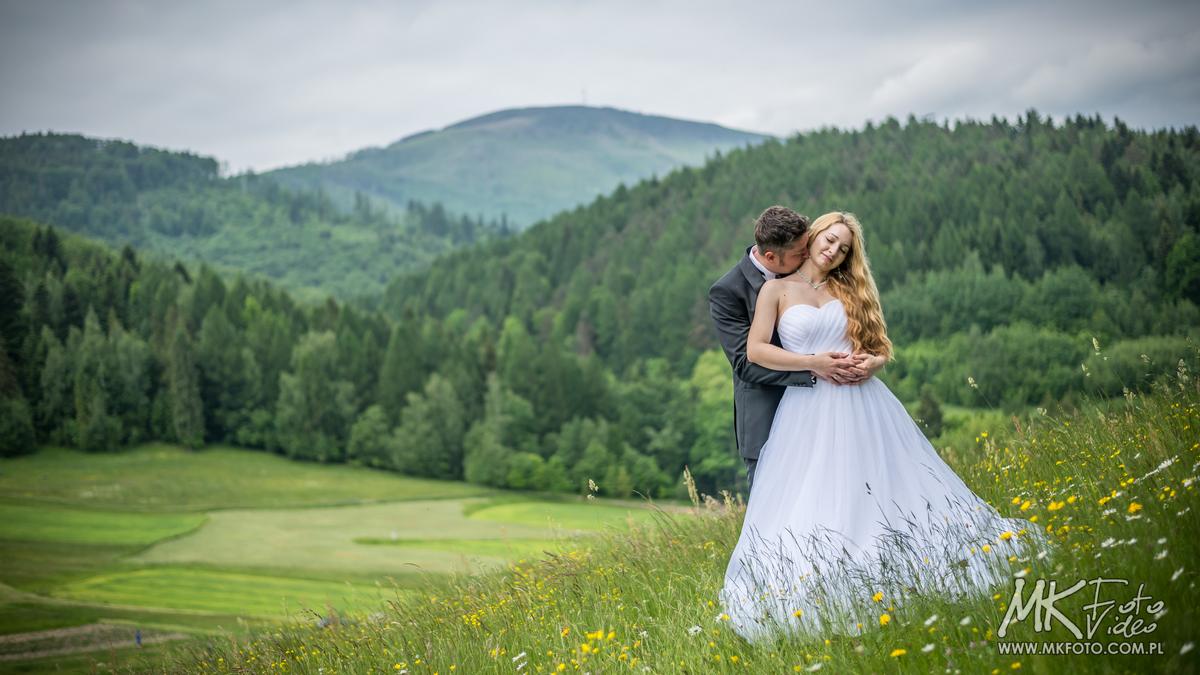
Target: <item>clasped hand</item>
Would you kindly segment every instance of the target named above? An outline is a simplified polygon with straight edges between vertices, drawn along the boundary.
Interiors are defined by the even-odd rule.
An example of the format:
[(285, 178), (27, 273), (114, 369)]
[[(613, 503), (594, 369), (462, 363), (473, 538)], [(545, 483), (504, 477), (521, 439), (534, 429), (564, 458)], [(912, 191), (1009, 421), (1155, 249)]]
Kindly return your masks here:
[(869, 378), (878, 368), (878, 359), (872, 355), (864, 353), (827, 352), (814, 355), (816, 362), (811, 369), (813, 373), (825, 381), (837, 384), (858, 384)]

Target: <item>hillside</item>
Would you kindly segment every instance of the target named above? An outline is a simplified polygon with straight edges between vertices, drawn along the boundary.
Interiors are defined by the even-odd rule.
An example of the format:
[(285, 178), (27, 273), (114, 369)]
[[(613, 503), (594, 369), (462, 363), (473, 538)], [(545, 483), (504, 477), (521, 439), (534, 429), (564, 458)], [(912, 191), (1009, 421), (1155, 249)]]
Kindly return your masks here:
[(360, 150), (340, 161), (280, 169), (267, 174), (289, 185), (311, 188), (320, 187), (346, 206), (357, 191), (402, 207), (410, 200), (442, 203), (453, 213), (480, 214), (487, 220), (503, 219), (519, 228), (607, 193), (622, 183), (629, 185), (684, 165), (697, 165), (718, 152), (761, 142), (767, 136), (733, 130), (715, 125), (640, 114), (609, 108), (566, 106), (506, 110), (463, 121), (439, 130), (420, 133), (383, 147)]
[(503, 233), (499, 226), (449, 214), (439, 205), (409, 204), (397, 211), (385, 213), (360, 196), (347, 211), (339, 210), (323, 193), (284, 189), (274, 180), (250, 174), (222, 179), (216, 159), (140, 146), (130, 143), (59, 134), (31, 134), (0, 139), (0, 213), (28, 217), (106, 242), (115, 247), (129, 245), (160, 258), (203, 261), (227, 271), (242, 271), (271, 279), (312, 299), (332, 294), (345, 298), (377, 293), (397, 272), (419, 268), (440, 252)]
[[(902, 398), (913, 402), (925, 385), (943, 402), (985, 407), (1042, 405), (1087, 389), (1113, 396), (1144, 381), (1146, 373), (1171, 367), (1200, 328), (1200, 141), (1197, 129), (1146, 132), (1081, 116), (1056, 125), (1032, 112), (1019, 121), (939, 123), (891, 120), (858, 131), (824, 130), (729, 153), (717, 161), (613, 192), (578, 210), (561, 214), (513, 238), (472, 249), (430, 275), (400, 277), (389, 289), (384, 305), (393, 317), (484, 316), (495, 326), (520, 326), (542, 343), (596, 357), (615, 373), (637, 371), (652, 359), (664, 359), (683, 380), (694, 375), (698, 357), (715, 346), (705, 291), (752, 243), (752, 220), (766, 206), (781, 202), (811, 216), (843, 208), (859, 215), (898, 358), (883, 375)], [(544, 381), (517, 387), (523, 396), (536, 396)], [(1143, 369), (1141, 354), (1159, 365)], [(1098, 344), (1106, 353), (1093, 359)]]
[(752, 219), (767, 203), (791, 203), (813, 216), (835, 205), (853, 206), (864, 220), (897, 358), (880, 376), (917, 414), (937, 448), (959, 448), (983, 418), (1143, 390), (1164, 378), (1200, 368), (1193, 345), (1200, 330), (1198, 240), (1200, 153), (1195, 129), (1147, 133), (1082, 117), (1057, 126), (1031, 115), (1015, 123), (888, 123), (856, 132), (826, 130), (731, 153), (719, 160), (622, 190), (507, 239), (456, 251), (424, 273), (396, 281), (377, 311), (335, 302), (304, 304), (271, 286), (152, 262), (129, 250), (118, 255), (63, 238), (37, 223), (0, 219), (4, 248), (0, 261), (0, 330), (7, 338), (8, 364), (0, 363), (0, 401), (11, 414), (0, 434), (4, 452), (27, 452), (31, 439), (102, 451), (154, 438), (193, 446), (222, 441), (322, 462), (353, 461), (410, 474), (499, 487), (580, 493), (594, 482), (603, 496), (676, 495), (685, 465), (705, 492), (737, 488), (742, 475), (733, 448), (730, 370), (711, 333), (706, 288), (743, 252)]
[[(378, 615), (345, 617), (340, 624), (321, 629), (299, 625), (257, 634), (248, 640), (210, 639), (206, 648), (176, 649), (170, 658), (173, 672), (209, 673), (214, 662), (233, 672), (360, 672), (463, 673), (650, 672), (855, 673), (1006, 672), (1061, 673), (1196, 672), (1195, 629), (1199, 596), (1194, 568), (1200, 519), (1195, 475), (1200, 401), (1195, 381), (1179, 379), (1146, 396), (1135, 396), (1068, 417), (1037, 417), (996, 429), (971, 459), (954, 465), (967, 483), (1001, 512), (1033, 521), (1045, 534), (1045, 549), (1021, 550), (1033, 533), (1022, 530), (970, 550), (1027, 581), (1022, 597), (1029, 609), (1044, 580), (1059, 584), (1055, 616), (1094, 633), (1077, 642), (1061, 619), (1036, 625), (1037, 614), (1014, 621), (1000, 634), (1017, 587), (1011, 579), (982, 594), (957, 599), (931, 594), (912, 597), (886, 582), (853, 599), (855, 618), (837, 623), (852, 629), (750, 645), (731, 630), (718, 593), (745, 514), (741, 504), (710, 502), (688, 514), (660, 514), (655, 525), (611, 534), (592, 546), (532, 557), (505, 570), (427, 586), (421, 597), (381, 607)], [(1072, 595), (1067, 585), (1100, 577), (1130, 585), (1092, 585)], [(1067, 644), (1101, 648), (1042, 654), (1040, 648)], [(1154, 630), (1135, 636), (1120, 629), (1138, 621)], [(827, 608), (809, 603), (794, 610), (827, 617)], [(1012, 651), (1031, 641), (1040, 653)]]

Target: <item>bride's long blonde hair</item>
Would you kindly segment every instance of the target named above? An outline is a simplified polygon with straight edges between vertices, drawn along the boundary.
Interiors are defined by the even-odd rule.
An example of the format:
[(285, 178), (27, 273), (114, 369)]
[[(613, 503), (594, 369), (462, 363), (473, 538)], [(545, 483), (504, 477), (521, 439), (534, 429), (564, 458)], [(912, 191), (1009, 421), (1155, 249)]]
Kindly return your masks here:
[(892, 344), (887, 335), (877, 287), (870, 269), (865, 249), (862, 227), (854, 214), (846, 212), (831, 212), (818, 217), (810, 227), (809, 242), (815, 242), (824, 231), (836, 224), (842, 223), (851, 231), (852, 239), (847, 255), (838, 267), (830, 271), (827, 277), (829, 292), (843, 304), (848, 320), (847, 331), (855, 351), (885, 356), (890, 361), (893, 355)]

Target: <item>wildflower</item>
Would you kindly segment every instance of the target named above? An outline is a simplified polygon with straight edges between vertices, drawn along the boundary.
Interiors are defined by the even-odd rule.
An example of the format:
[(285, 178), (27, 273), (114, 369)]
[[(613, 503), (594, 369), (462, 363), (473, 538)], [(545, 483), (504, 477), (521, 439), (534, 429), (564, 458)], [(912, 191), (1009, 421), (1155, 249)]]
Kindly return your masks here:
[(922, 647), (922, 653), (928, 653), (932, 651), (935, 647), (934, 643), (928, 643)]
[(933, 624), (940, 617), (936, 614), (933, 614), (928, 618), (924, 621), (924, 625), (927, 627)]
[(730, 620), (730, 616), (725, 613), (721, 613), (723, 614), (718, 615), (715, 620), (718, 621), (728, 621)]
[(968, 376), (967, 381), (969, 386), (974, 389), (979, 389), (975, 380), (972, 376)]
[(966, 616), (960, 620), (959, 624), (962, 626), (966, 626), (971, 624), (972, 620), (970, 616)]
[(986, 553), (990, 552), (991, 548), (989, 544), (984, 544), (981, 548), (982, 552)]
[(877, 592), (872, 596), (872, 600), (875, 602), (881, 602), (883, 598), (883, 593), (881, 592)]
[(1181, 567), (1174, 572), (1170, 580), (1170, 581), (1174, 582), (1180, 577), (1185, 568)]
[(1066, 500), (1068, 504), (1074, 504), (1077, 499), (1078, 498), (1074, 495), (1070, 495)]
[(891, 657), (894, 658), (901, 656), (907, 653), (907, 650), (902, 648), (897, 648), (892, 650), (890, 654)]
[(1135, 513), (1143, 508), (1142, 505), (1136, 502), (1131, 502), (1128, 507), (1128, 513), (1132, 514)]
[(570, 627), (568, 626), (569, 627), (564, 627), (560, 633), (561, 637), (566, 637), (570, 632)]
[(1021, 663), (1019, 662), (1013, 662), (1010, 667), (1010, 668), (1014, 670), (1022, 668), (1021, 667)]
[(527, 652), (523, 651), (521, 653), (515, 656), (510, 659), (514, 662), (525, 657)]
[(698, 625), (694, 625), (686, 630), (689, 636), (694, 636), (699, 634), (702, 632), (702, 628)]
[(1010, 531), (1003, 531), (999, 536), (1000, 539), (1006, 541), (1010, 540), (1014, 534)]
[(803, 613), (802, 609), (798, 609), (793, 612), (793, 616), (797, 618), (798, 618), (802, 617)]
[(888, 625), (891, 621), (892, 617), (889, 614), (885, 613), (880, 615), (879, 620), (880, 625), (884, 626)]
[(1065, 502), (1059, 501), (1051, 501), (1046, 508), (1050, 511), (1057, 511), (1065, 506)]

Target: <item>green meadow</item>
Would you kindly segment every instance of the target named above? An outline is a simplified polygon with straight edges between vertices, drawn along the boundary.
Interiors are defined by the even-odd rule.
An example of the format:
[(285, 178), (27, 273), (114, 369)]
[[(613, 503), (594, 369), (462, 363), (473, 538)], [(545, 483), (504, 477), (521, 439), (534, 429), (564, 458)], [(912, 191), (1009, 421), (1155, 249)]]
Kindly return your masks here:
[[(456, 482), (417, 479), (360, 467), (297, 462), (259, 452), (219, 446), (194, 452), (155, 443), (114, 454), (91, 454), (58, 448), (0, 462), (0, 672), (92, 672), (117, 667), (158, 668), (167, 645), (206, 636), (237, 637), (287, 624), (339, 621), (345, 616), (376, 615), (394, 604), (409, 602), (451, 575), (485, 573), (509, 563), (567, 550), (575, 538), (603, 530), (621, 531), (648, 522), (652, 513), (640, 504), (509, 493)], [(133, 646), (137, 630), (142, 631), (144, 647)]]
[[(649, 518), (601, 533), (589, 546), (564, 550), (471, 576), (448, 577), (381, 613), (321, 629), (292, 625), (235, 642), (211, 641), (200, 650), (194, 641), (170, 653), (170, 672), (339, 673), (623, 672), (874, 673), (909, 672), (992, 673), (1071, 673), (1196, 672), (1195, 630), (1200, 614), (1196, 561), (1200, 559), (1200, 503), (1196, 476), (1200, 463), (1200, 390), (1182, 370), (1177, 384), (1060, 413), (1037, 411), (998, 427), (982, 428), (952, 463), (967, 483), (1004, 514), (1029, 520), (1029, 530), (1003, 533), (995, 543), (968, 552), (1007, 567), (1013, 579), (981, 594), (958, 598), (878, 592), (853, 599), (859, 627), (845, 634), (786, 636), (765, 644), (748, 644), (730, 629), (718, 595), (731, 550), (737, 541), (744, 509), (737, 499), (697, 500), (688, 512), (653, 511)], [(1110, 608), (1090, 621), (1098, 627), (1093, 638), (1076, 641), (1062, 622), (1038, 630), (1033, 612), (1006, 625), (1018, 579), (1057, 581), (1059, 588), (1099, 578), (1129, 582), (1094, 596)], [(543, 512), (536, 504), (505, 503), (480, 510), (490, 517), (536, 523)], [(1092, 586), (1055, 604), (1061, 615), (1086, 628)], [(1036, 647), (1066, 643), (1096, 644), (1103, 653), (1019, 654), (1010, 648), (1028, 642)], [(1042, 545), (1030, 538), (1034, 527), (1046, 535)], [(1029, 588), (1020, 599), (1031, 608)]]

